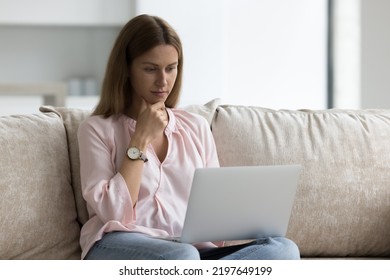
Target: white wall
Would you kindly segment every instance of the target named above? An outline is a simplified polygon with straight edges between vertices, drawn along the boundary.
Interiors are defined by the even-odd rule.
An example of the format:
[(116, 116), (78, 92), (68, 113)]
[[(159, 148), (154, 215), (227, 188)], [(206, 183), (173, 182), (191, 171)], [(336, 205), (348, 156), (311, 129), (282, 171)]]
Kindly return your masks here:
[(162, 17), (176, 30), (182, 41), (184, 52), (184, 63), (183, 86), (182, 95), (180, 103), (183, 106), (191, 104), (202, 104), (212, 99), (225, 96), (227, 89), (227, 62), (225, 30), (225, 0), (215, 0), (211, 1), (205, 0), (188, 1), (168, 0), (154, 0), (142, 1), (136, 1), (135, 10), (136, 15), (145, 13)]
[(333, 79), (334, 103), (334, 108), (342, 108), (357, 109), (361, 108), (361, 21), (361, 0), (335, 0), (333, 4), (333, 71), (334, 75)]
[(251, 105), (275, 108), (306, 108), (321, 109), (326, 107), (326, 1), (298, 0), (240, 0), (188, 1), (166, 0), (136, 1), (136, 14), (148, 13), (161, 16), (171, 23), (182, 38), (185, 51), (185, 66), (182, 105), (206, 102), (213, 98), (220, 97), (225, 103)]
[[(326, 88), (327, 84), (326, 79), (326, 1), (298, 0), (264, 0), (260, 1), (250, 0), (229, 0), (227, 23), (228, 39), (228, 88), (227, 99), (234, 103), (252, 104), (272, 108), (290, 108), (295, 109), (304, 108), (319, 109), (326, 108)], [(246, 98), (243, 101), (243, 94)]]
[[(120, 17), (122, 22), (125, 14), (151, 13), (164, 17), (177, 29), (183, 40), (185, 51), (185, 72), (182, 105), (206, 102), (219, 96), (225, 103), (254, 105), (275, 108), (324, 108), (326, 99), (325, 22), (326, 0), (239, 0), (163, 0), (122, 0), (115, 3), (115, 9), (127, 10)], [(69, 22), (57, 22), (58, 18), (49, 17), (53, 11), (47, 9), (50, 5), (39, 6), (40, 15), (23, 22), (22, 13), (12, 15), (11, 10), (19, 7), (20, 3), (50, 1), (46, 0), (0, 0), (0, 83), (57, 82), (66, 82), (68, 78), (75, 76), (92, 76), (101, 81), (109, 51), (120, 28), (117, 20), (111, 16), (111, 24), (91, 16), (89, 22), (83, 22), (85, 17), (79, 16)], [(390, 34), (387, 29), (390, 24), (390, 0), (335, 0), (339, 4), (351, 3), (355, 6), (340, 16), (345, 27), (339, 35), (346, 47), (339, 61), (344, 72), (336, 74), (338, 108), (390, 108)], [(41, 104), (41, 98), (28, 98), (11, 100), (7, 97), (0, 97), (0, 114), (37, 112), (37, 104)], [(69, 105), (85, 107), (92, 103), (90, 99), (82, 100), (70, 100)], [(98, 0), (100, 9), (114, 3), (109, 0)], [(68, 1), (62, 0), (63, 5), (80, 5), (76, 0)], [(87, 5), (82, 5), (84, 13), (93, 1), (89, 0)], [(68, 17), (75, 14), (67, 12)], [(36, 13), (31, 9), (30, 15)]]
[[(163, 17), (177, 30), (183, 41), (185, 56), (185, 62), (183, 92), (180, 105), (202, 104), (214, 98), (221, 98), (224, 103), (251, 105), (275, 108), (304, 108), (321, 109), (326, 107), (326, 0), (237, 0), (128, 0), (133, 10), (128, 13), (134, 15), (144, 13), (154, 14)], [(27, 22), (18, 22), (18, 15), (4, 21), (0, 12), (0, 83), (18, 83), (65, 82), (75, 76), (92, 76), (100, 82), (103, 76), (108, 55), (120, 27), (104, 23), (83, 23), (80, 16), (69, 23), (64, 22), (58, 23), (48, 15), (47, 22), (35, 22), (41, 18), (30, 19), (32, 26)], [(11, 106), (0, 97), (0, 114), (10, 113)], [(19, 101), (15, 101), (15, 113), (30, 113), (24, 109), (29, 102), (21, 109)], [(76, 101), (68, 102), (69, 106), (85, 107), (85, 102)], [(36, 111), (36, 103), (41, 104), (39, 97), (35, 104), (31, 103), (31, 110)], [(43, 10), (41, 15), (50, 14), (52, 10)], [(0, 0), (0, 4), (5, 1), (12, 4), (11, 0)], [(97, 2), (106, 5), (108, 0)], [(73, 6), (77, 4), (75, 0), (71, 0)]]

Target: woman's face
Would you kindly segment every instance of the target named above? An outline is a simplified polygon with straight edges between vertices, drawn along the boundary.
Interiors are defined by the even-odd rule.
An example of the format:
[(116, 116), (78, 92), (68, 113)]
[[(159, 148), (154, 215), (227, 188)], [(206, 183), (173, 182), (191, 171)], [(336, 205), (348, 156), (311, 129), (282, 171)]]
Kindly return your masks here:
[(165, 102), (175, 83), (177, 75), (178, 59), (178, 53), (175, 47), (171, 45), (158, 45), (140, 56), (136, 57), (133, 61), (130, 70), (130, 79), (133, 90), (133, 104), (135, 105), (144, 99), (147, 103), (154, 104), (161, 101)]

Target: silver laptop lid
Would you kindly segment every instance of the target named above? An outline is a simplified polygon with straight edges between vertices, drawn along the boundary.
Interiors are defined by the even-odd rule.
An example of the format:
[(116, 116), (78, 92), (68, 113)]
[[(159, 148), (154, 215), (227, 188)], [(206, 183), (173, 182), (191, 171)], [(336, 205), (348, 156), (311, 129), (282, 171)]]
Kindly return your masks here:
[(194, 174), (191, 192), (180, 242), (192, 243), (208, 241), (234, 240), (276, 236), (285, 236), (287, 229), (301, 169), (301, 165), (278, 165), (276, 166), (255, 166), (233, 167), (209, 168), (197, 169)]

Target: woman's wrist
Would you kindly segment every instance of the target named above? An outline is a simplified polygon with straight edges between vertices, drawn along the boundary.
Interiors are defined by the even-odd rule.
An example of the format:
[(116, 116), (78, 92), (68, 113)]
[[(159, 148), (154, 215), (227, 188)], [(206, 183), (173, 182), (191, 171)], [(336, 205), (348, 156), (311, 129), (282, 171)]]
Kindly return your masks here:
[(144, 152), (146, 149), (148, 145), (148, 141), (145, 139), (134, 137), (133, 137), (130, 142), (128, 148), (132, 147), (136, 147), (140, 150)]

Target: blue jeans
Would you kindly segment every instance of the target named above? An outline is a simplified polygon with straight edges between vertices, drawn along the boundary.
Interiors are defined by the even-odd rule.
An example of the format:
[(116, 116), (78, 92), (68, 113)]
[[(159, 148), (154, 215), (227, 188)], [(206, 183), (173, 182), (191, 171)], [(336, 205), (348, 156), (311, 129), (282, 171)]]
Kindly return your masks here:
[(193, 245), (148, 237), (144, 234), (127, 232), (112, 232), (104, 235), (102, 239), (96, 242), (84, 259), (97, 260), (188, 260), (211, 259), (236, 260), (277, 260), (288, 259), (293, 260), (300, 259), (300, 254), (297, 245), (289, 239), (280, 237), (272, 238), (259, 239), (249, 243), (241, 245), (204, 249), (198, 250)]

